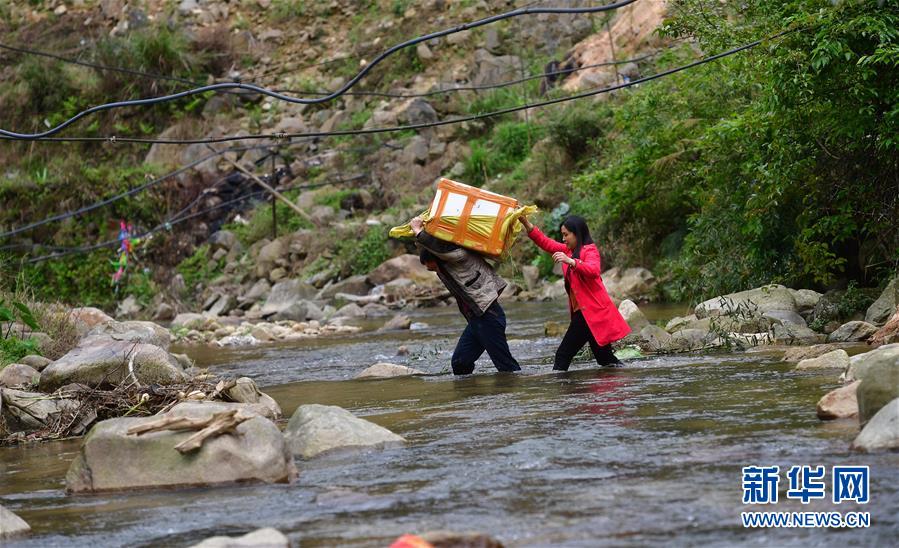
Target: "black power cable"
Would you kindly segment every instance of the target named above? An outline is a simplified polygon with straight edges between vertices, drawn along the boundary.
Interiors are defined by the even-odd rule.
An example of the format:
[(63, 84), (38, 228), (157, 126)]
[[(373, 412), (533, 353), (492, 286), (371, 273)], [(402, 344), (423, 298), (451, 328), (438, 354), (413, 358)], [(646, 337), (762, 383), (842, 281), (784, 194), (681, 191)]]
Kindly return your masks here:
[(357, 83), (377, 65), (389, 56), (401, 50), (429, 40), (479, 27), (503, 20), (524, 15), (549, 13), (564, 14), (577, 14), (596, 13), (618, 9), (633, 3), (638, 0), (620, 0), (620, 1), (602, 6), (578, 8), (555, 8), (525, 7), (460, 25), (456, 27), (420, 36), (390, 47), (379, 55), (364, 67), (351, 79), (337, 90), (326, 96), (310, 99), (298, 98), (278, 93), (255, 85), (238, 83), (221, 83), (204, 86), (160, 97), (113, 102), (95, 106), (83, 111), (53, 127), (43, 132), (35, 133), (21, 133), (0, 129), (0, 135), (13, 139), (26, 140), (36, 140), (54, 135), (84, 117), (97, 112), (131, 106), (141, 106), (158, 104), (212, 91), (239, 89), (260, 93), (287, 102), (297, 104), (316, 104), (330, 101), (344, 94)]
[(433, 122), (364, 129), (323, 132), (284, 133), (262, 134), (201, 139), (152, 139), (121, 137), (82, 137), (42, 138), (37, 140), (49, 142), (120, 142), (150, 144), (205, 144), (257, 139), (281, 141), (296, 138), (319, 138), (366, 135), (416, 130), (468, 122), (571, 101), (594, 96), (638, 85), (729, 56), (757, 46), (766, 42), (806, 28), (795, 28), (710, 56), (656, 74), (603, 88), (599, 88), (575, 94), (483, 113)]

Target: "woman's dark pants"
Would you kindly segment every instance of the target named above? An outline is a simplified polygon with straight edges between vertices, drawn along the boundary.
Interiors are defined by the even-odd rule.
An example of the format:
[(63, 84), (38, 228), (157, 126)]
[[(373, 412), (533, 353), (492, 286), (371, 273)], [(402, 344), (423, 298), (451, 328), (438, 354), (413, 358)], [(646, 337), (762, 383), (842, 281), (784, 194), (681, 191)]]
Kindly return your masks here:
[(567, 371), (573, 359), (586, 343), (588, 343), (597, 362), (600, 366), (615, 365), (622, 365), (614, 354), (610, 343), (601, 347), (596, 341), (589, 329), (581, 311), (574, 313), (568, 329), (555, 355), (554, 370)]

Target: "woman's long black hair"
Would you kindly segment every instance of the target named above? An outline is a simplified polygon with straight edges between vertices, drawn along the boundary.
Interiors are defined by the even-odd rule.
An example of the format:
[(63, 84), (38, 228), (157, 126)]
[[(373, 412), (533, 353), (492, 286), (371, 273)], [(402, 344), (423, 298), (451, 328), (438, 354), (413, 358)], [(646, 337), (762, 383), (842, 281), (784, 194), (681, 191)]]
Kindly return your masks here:
[(577, 240), (577, 246), (573, 251), (573, 258), (579, 259), (580, 252), (582, 247), (594, 243), (590, 234), (588, 226), (585, 219), (579, 216), (573, 215), (568, 217), (561, 223), (560, 228), (564, 226), (567, 230), (575, 235)]

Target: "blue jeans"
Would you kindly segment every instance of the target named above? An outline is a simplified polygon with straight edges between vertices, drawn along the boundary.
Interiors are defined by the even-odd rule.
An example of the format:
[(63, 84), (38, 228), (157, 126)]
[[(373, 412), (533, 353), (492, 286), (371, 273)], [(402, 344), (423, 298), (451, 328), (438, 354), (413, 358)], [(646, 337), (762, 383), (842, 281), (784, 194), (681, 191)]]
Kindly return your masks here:
[(506, 325), (506, 319), (503, 308), (495, 301), (481, 317), (473, 316), (468, 320), (468, 324), (457, 344), (451, 360), (454, 375), (467, 375), (473, 372), (475, 363), (486, 350), (498, 371), (505, 372), (520, 371), (520, 365), (511, 355), (505, 333)]

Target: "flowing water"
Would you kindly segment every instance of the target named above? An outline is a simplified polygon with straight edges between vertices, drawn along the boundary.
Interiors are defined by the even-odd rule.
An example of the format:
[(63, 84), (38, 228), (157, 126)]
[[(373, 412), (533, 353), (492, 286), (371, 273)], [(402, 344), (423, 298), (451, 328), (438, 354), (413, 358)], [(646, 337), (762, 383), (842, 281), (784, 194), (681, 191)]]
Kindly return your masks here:
[[(837, 385), (834, 372), (795, 372), (774, 353), (759, 352), (636, 359), (619, 369), (600, 369), (588, 363), (575, 364), (570, 373), (552, 373), (550, 362), (557, 340), (542, 336), (544, 319), (566, 319), (556, 303), (507, 305), (511, 349), (525, 368), (521, 374), (500, 375), (483, 359), (473, 376), (457, 379), (447, 372), (450, 353), (463, 324), (453, 307), (417, 312), (412, 320), (430, 323), (428, 330), (398, 333), (363, 333), (344, 338), (239, 350), (191, 351), (201, 365), (221, 374), (251, 376), (291, 414), (298, 405), (316, 403), (342, 406), (404, 436), (409, 442), (405, 448), (327, 456), (299, 464), (300, 479), (292, 485), (263, 485), (74, 496), (64, 494), (64, 475), (79, 446), (78, 440), (0, 449), (0, 503), (30, 522), (34, 534), (3, 546), (187, 546), (216, 534), (238, 534), (269, 525), (283, 531), (299, 546), (385, 546), (400, 534), (441, 529), (487, 532), (509, 545), (545, 546), (750, 545), (895, 546), (899, 530), (899, 453), (853, 454), (847, 449), (858, 428), (853, 421), (820, 422), (814, 413), (816, 399)], [(870, 465), (872, 502), (863, 506), (816, 501), (806, 505), (784, 498), (787, 480), (782, 471), (780, 504), (766, 507), (743, 506), (741, 467), (751, 465), (837, 465)], [(743, 529), (739, 513), (758, 510), (795, 511), (870, 511), (870, 529)], [(350, 380), (363, 367), (380, 360), (407, 364), (429, 373), (426, 377), (368, 381)], [(650, 320), (685, 313), (683, 307), (649, 308)], [(408, 346), (409, 356), (396, 356), (399, 345)]]

